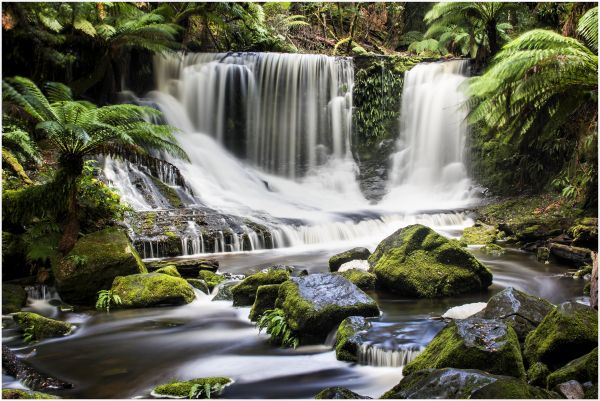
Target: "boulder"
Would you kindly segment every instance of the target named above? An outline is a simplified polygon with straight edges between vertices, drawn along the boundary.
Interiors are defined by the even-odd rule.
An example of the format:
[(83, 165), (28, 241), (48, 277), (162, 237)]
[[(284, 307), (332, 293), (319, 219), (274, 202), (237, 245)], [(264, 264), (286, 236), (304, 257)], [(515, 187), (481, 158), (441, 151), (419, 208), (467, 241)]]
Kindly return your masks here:
[(280, 284), (289, 279), (290, 275), (288, 271), (284, 269), (274, 269), (263, 272), (256, 273), (247, 277), (238, 284), (231, 288), (233, 296), (233, 302), (234, 306), (246, 306), (251, 305), (254, 303), (258, 287), (262, 285), (275, 284)]
[(572, 380), (559, 384), (553, 389), (562, 396), (567, 399), (583, 399), (585, 394), (582, 385), (578, 382), (574, 380)]
[(359, 348), (361, 343), (358, 333), (367, 330), (371, 327), (371, 323), (361, 316), (352, 316), (343, 320), (336, 331), (335, 343), (336, 359), (343, 361), (356, 362)]
[(380, 243), (369, 259), (372, 267), (371, 271), (377, 276), (377, 284), (382, 287), (405, 296), (423, 297), (427, 298), (449, 296), (485, 290), (492, 282), (492, 274), (490, 270), (464, 249), (455, 241), (451, 241), (425, 226), (417, 224), (400, 229)]
[(232, 301), (233, 299), (232, 288), (240, 282), (238, 281), (232, 281), (228, 282), (224, 282), (218, 286), (218, 290), (216, 294), (212, 299), (212, 301)]
[(512, 327), (499, 320), (490, 320), (471, 317), (467, 319), (453, 321), (436, 336), (420, 355), (404, 367), (403, 373), (409, 374), (419, 370), (431, 368), (436, 369), (450, 367), (465, 369), (481, 369), (493, 374), (509, 375), (525, 379), (525, 370), (517, 336)]
[(2, 389), (2, 399), (58, 399), (59, 397), (52, 395), (40, 392), (30, 391), (18, 389)]
[(163, 259), (156, 261), (146, 262), (147, 269), (151, 272), (163, 267), (171, 265), (176, 267), (183, 278), (197, 278), (200, 271), (206, 271), (204, 270), (215, 272), (218, 270), (219, 264), (218, 260), (207, 258), (196, 258), (183, 257), (179, 258), (173, 258)]
[(210, 290), (208, 286), (204, 280), (198, 279), (186, 279), (187, 282), (195, 288), (201, 291), (205, 294), (210, 294)]
[(567, 232), (571, 238), (573, 238), (572, 244), (575, 246), (593, 249), (597, 249), (598, 245), (598, 218), (585, 218), (579, 219), (574, 226), (570, 227)]
[(587, 306), (574, 302), (566, 302), (559, 305), (546, 316), (535, 330), (531, 331), (526, 338), (524, 348), (524, 354), (530, 364), (537, 362), (543, 362), (552, 370), (559, 368), (568, 362), (593, 350), (598, 344), (598, 316), (597, 311)]
[(334, 273), (339, 274), (350, 281), (357, 286), (362, 290), (371, 290), (375, 289), (376, 277), (373, 273), (371, 273), (361, 270), (355, 269), (339, 272)]
[(592, 264), (592, 257), (590, 249), (577, 247), (573, 246), (569, 246), (564, 244), (554, 243), (549, 244), (550, 253), (558, 258), (577, 266), (581, 266), (587, 264)]
[(512, 232), (517, 239), (523, 243), (534, 242), (539, 240), (543, 240), (562, 234), (563, 228), (560, 221), (556, 220), (539, 218), (540, 219), (532, 219), (524, 222), (520, 222), (515, 224), (511, 224), (507, 232)]
[(226, 279), (223, 275), (217, 274), (211, 271), (205, 270), (203, 270), (198, 273), (198, 278), (205, 281), (205, 282), (208, 286), (209, 290), (211, 291), (220, 283)]
[(481, 223), (476, 223), (474, 226), (465, 228), (462, 235), (461, 240), (462, 241), (469, 245), (484, 245), (494, 243), (496, 239), (498, 230), (493, 226), (486, 225)]
[(425, 369), (407, 375), (393, 388), (384, 394), (381, 399), (521, 399), (538, 399), (557, 398), (557, 394), (529, 385), (518, 379), (507, 376), (495, 375), (479, 370), (467, 369), (444, 368), (446, 369)]
[(47, 338), (63, 336), (70, 334), (74, 327), (74, 326), (68, 323), (53, 319), (47, 318), (35, 313), (29, 312), (17, 312), (11, 316), (23, 332), (31, 331), (33, 341), (34, 340), (41, 340)]
[(114, 306), (120, 308), (133, 308), (148, 307), (166, 305), (180, 305), (190, 303), (195, 299), (195, 295), (191, 285), (184, 279), (160, 273), (147, 273), (116, 277), (112, 286), (112, 291), (121, 298), (121, 304)]
[[(230, 378), (222, 377), (208, 377), (206, 378), (200, 378), (187, 381), (177, 381), (166, 384), (160, 385), (154, 388), (151, 394), (152, 396), (160, 398), (197, 398), (206, 399), (215, 398), (220, 395), (224, 387), (225, 387), (233, 382)], [(205, 389), (208, 386), (210, 390), (208, 395)], [(199, 390), (202, 393), (198, 394)]]
[(5, 314), (12, 313), (20, 311), (22, 307), (26, 305), (27, 294), (23, 287), (19, 285), (11, 284), (6, 284), (2, 283), (2, 313)]
[(506, 250), (502, 247), (496, 244), (490, 243), (492, 244), (487, 244), (482, 247), (481, 246), (481, 251), (487, 255), (489, 256), (498, 257), (504, 255), (505, 251)]
[(544, 263), (548, 261), (550, 256), (550, 252), (549, 248), (545, 247), (538, 247), (536, 250), (536, 254), (537, 260), (538, 262), (542, 262)]
[(379, 316), (379, 309), (375, 301), (348, 280), (339, 275), (329, 274), (311, 274), (307, 276), (292, 278), (281, 285), (276, 303), (276, 307), (283, 310), (289, 327), (300, 335), (302, 342), (323, 341), (332, 329), (338, 326), (348, 316), (362, 316), (366, 317)]
[(573, 380), (583, 383), (588, 382), (597, 383), (598, 377), (598, 348), (596, 347), (593, 351), (585, 355), (570, 362), (566, 365), (550, 374), (547, 378), (547, 384), (548, 388), (553, 388), (559, 384)]
[(118, 228), (112, 227), (86, 235), (78, 240), (68, 255), (57, 263), (53, 263), (52, 267), (56, 286), (62, 300), (70, 304), (83, 305), (91, 305), (95, 303), (98, 291), (110, 289), (115, 277), (147, 272), (139, 256), (131, 244), (125, 232)]
[(270, 309), (274, 309), (279, 290), (280, 284), (272, 284), (268, 285), (263, 285), (258, 287), (255, 300), (249, 315), (249, 319), (256, 322), (265, 311)]
[(175, 277), (181, 278), (181, 276), (176, 267), (172, 265), (170, 265), (156, 270), (155, 273), (167, 274), (168, 275)]
[(366, 248), (362, 247), (357, 247), (352, 249), (351, 249), (333, 256), (329, 259), (329, 268), (331, 272), (338, 271), (340, 267), (344, 264), (353, 260), (367, 260), (372, 253)]
[(527, 371), (527, 380), (529, 384), (541, 387), (547, 387), (547, 381), (549, 374), (550, 376), (550, 371), (546, 365), (540, 362), (535, 362), (537, 363), (532, 364)]
[(509, 287), (490, 298), (486, 307), (476, 316), (486, 319), (500, 319), (511, 325), (517, 334), (520, 341), (524, 341), (527, 334), (538, 326), (547, 314), (553, 310), (554, 306), (544, 299), (524, 293), (511, 287)]
[(341, 387), (330, 387), (323, 390), (317, 394), (314, 398), (317, 399), (371, 399), (371, 397), (363, 396), (349, 390), (349, 389)]

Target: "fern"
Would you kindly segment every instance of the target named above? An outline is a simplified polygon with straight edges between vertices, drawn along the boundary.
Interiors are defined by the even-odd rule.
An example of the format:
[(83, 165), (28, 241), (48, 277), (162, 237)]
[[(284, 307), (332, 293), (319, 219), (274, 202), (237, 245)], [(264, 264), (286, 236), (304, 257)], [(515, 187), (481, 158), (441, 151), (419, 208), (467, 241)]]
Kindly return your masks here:
[(257, 323), (257, 327), (259, 328), (259, 332), (265, 330), (271, 337), (271, 341), (286, 347), (291, 347), (296, 348), (299, 344), (299, 339), (296, 333), (289, 327), (283, 310), (277, 308), (277, 309), (268, 310), (263, 313)]
[(198, 399), (204, 394), (203, 398), (207, 399), (211, 399), (213, 394), (220, 394), (223, 390), (224, 386), (219, 383), (215, 383), (211, 386), (209, 382), (204, 383), (204, 385), (200, 384), (194, 384), (190, 390), (188, 397), (190, 399), (194, 398)]
[(110, 309), (111, 305), (119, 305), (123, 303), (119, 295), (115, 294), (112, 290), (101, 290), (97, 292), (98, 298), (95, 306), (97, 310), (104, 310), (108, 313), (110, 313)]
[(22, 338), (25, 343), (29, 343), (35, 340), (35, 335), (34, 326), (29, 326), (25, 328)]

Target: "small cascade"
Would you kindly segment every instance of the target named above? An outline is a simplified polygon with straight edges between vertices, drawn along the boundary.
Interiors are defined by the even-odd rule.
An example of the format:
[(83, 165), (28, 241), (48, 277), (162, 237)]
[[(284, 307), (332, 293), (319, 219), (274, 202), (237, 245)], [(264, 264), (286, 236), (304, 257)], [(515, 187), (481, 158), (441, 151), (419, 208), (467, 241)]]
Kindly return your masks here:
[(182, 255), (193, 255), (198, 254), (205, 253), (205, 249), (203, 236), (201, 231), (197, 227), (196, 223), (193, 221), (187, 221), (188, 226), (185, 233), (181, 238), (182, 244)]
[(358, 352), (358, 363), (364, 365), (380, 367), (400, 367), (404, 366), (416, 358), (416, 357), (423, 349), (417, 345), (403, 345), (400, 347), (389, 349), (379, 344), (374, 344), (364, 343), (360, 345)]
[(58, 293), (54, 287), (50, 287), (45, 285), (33, 285), (31, 286), (25, 286), (24, 288), (27, 294), (28, 300), (33, 301), (45, 301), (53, 299), (60, 299)]
[(55, 288), (44, 285), (34, 285), (32, 286), (25, 286), (24, 288), (27, 294), (27, 307), (32, 311), (46, 317), (53, 317), (57, 316), (59, 312), (59, 307), (63, 304), (58, 293)]

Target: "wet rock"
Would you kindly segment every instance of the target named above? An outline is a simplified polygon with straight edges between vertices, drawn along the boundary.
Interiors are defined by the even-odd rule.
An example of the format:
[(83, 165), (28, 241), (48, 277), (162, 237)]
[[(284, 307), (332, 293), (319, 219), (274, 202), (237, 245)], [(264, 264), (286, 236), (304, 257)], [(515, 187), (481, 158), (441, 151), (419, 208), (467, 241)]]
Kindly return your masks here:
[(284, 311), (289, 327), (300, 335), (302, 342), (323, 341), (332, 329), (338, 326), (348, 316), (359, 316), (370, 317), (379, 315), (379, 309), (375, 301), (348, 280), (338, 275), (330, 274), (312, 274), (304, 277), (295, 277), (283, 283), (280, 288), (276, 306)]
[(509, 287), (490, 298), (485, 309), (476, 316), (486, 319), (500, 319), (511, 325), (515, 331), (520, 341), (524, 341), (527, 334), (538, 326), (547, 314), (553, 310), (554, 306), (544, 299), (524, 293), (511, 287)]
[(538, 240), (544, 240), (552, 237), (561, 234), (563, 230), (561, 222), (548, 219), (539, 218), (511, 225), (510, 229), (514, 234), (518, 240), (524, 243), (530, 242), (534, 242)]
[(358, 334), (359, 332), (367, 330), (371, 327), (371, 323), (361, 316), (352, 316), (343, 320), (337, 329), (335, 342), (336, 358), (342, 361), (356, 362), (359, 348), (362, 342), (361, 338)]
[(2, 283), (2, 313), (5, 314), (17, 312), (24, 306), (26, 306), (27, 294), (23, 287), (19, 285), (11, 284), (6, 284)]
[(279, 290), (280, 284), (272, 284), (268, 285), (262, 285), (257, 288), (256, 297), (248, 318), (252, 321), (257, 321), (260, 317), (265, 311), (270, 309), (274, 309)]
[(167, 274), (168, 275), (175, 277), (181, 278), (181, 276), (176, 267), (172, 265), (171, 265), (156, 270), (155, 273)]
[(579, 247), (583, 247), (597, 250), (598, 244), (598, 218), (587, 218), (579, 219), (574, 226), (570, 227), (568, 231), (569, 236), (573, 238), (572, 245)]
[(597, 383), (598, 379), (598, 348), (596, 347), (593, 351), (585, 355), (570, 362), (566, 365), (550, 374), (547, 378), (547, 382), (548, 388), (553, 388), (561, 383), (573, 380), (583, 383), (588, 382)]
[(348, 389), (341, 387), (331, 387), (323, 390), (317, 394), (314, 398), (317, 399), (371, 399), (371, 397), (361, 395), (351, 391)]
[(592, 263), (592, 257), (590, 249), (571, 246), (555, 243), (550, 243), (549, 246), (550, 252), (552, 255), (577, 266), (579, 266)]
[(597, 311), (587, 306), (574, 302), (566, 302), (559, 305), (546, 316), (535, 330), (531, 331), (526, 338), (524, 348), (524, 354), (530, 364), (537, 362), (543, 362), (552, 370), (559, 368), (571, 360), (587, 353), (594, 349), (598, 344), (598, 315)]
[(207, 284), (204, 280), (198, 279), (187, 279), (186, 281), (195, 288), (201, 291), (206, 294), (210, 294), (210, 290)]
[(487, 255), (497, 257), (504, 255), (505, 251), (505, 249), (498, 245), (494, 244), (485, 244), (481, 249), (481, 251)]
[(344, 264), (353, 260), (367, 260), (372, 253), (366, 248), (362, 247), (357, 247), (352, 249), (351, 249), (333, 256), (329, 259), (329, 268), (331, 272), (338, 271), (340, 267)]
[(362, 290), (371, 290), (375, 289), (376, 277), (373, 273), (371, 273), (361, 270), (353, 269), (341, 272), (337, 272), (334, 274), (339, 274), (350, 281), (357, 286)]
[(118, 228), (112, 227), (86, 235), (78, 240), (68, 255), (57, 263), (53, 263), (52, 269), (55, 279), (56, 288), (60, 295), (62, 300), (70, 304), (81, 305), (91, 305), (95, 303), (98, 291), (109, 289), (115, 277), (147, 272), (138, 254), (131, 245), (125, 232)]
[(567, 399), (584, 399), (584, 390), (581, 384), (575, 380), (571, 380), (557, 385), (554, 389), (556, 391), (562, 396)]
[(34, 390), (49, 390), (68, 389), (74, 386), (71, 384), (50, 376), (46, 374), (42, 374), (17, 357), (15, 353), (6, 346), (2, 345), (2, 367), (8, 375), (12, 376)]
[(212, 301), (232, 301), (233, 299), (232, 288), (240, 282), (238, 281), (233, 281), (229, 282), (224, 282), (220, 284), (217, 288), (218, 288), (217, 294), (213, 297)]
[(529, 385), (514, 377), (495, 375), (480, 370), (466, 369), (444, 368), (446, 369), (427, 369), (414, 372), (405, 376), (400, 383), (383, 395), (381, 399), (508, 399), (536, 399), (557, 398), (557, 394)]
[(479, 316), (481, 311), (485, 308), (487, 304), (482, 302), (476, 303), (471, 303), (453, 307), (446, 311), (442, 316), (442, 318), (447, 319), (464, 319), (475, 315)]
[(492, 272), (455, 241), (450, 241), (427, 227), (417, 224), (400, 229), (382, 241), (368, 260), (372, 267), (371, 271), (377, 276), (377, 284), (384, 288), (405, 296), (423, 297), (427, 298), (449, 296), (485, 290), (492, 283)]
[(168, 305), (180, 305), (190, 303), (196, 298), (191, 285), (184, 279), (165, 274), (155, 273), (148, 273), (116, 277), (113, 283), (112, 291), (121, 298), (122, 303), (114, 306), (120, 308), (135, 308)]
[(247, 277), (231, 289), (233, 296), (233, 302), (234, 306), (245, 306), (252, 305), (255, 300), (257, 290), (259, 286), (271, 284), (281, 284), (290, 278), (290, 275), (288, 271), (284, 269), (276, 269), (263, 272), (256, 273)]
[(170, 258), (168, 259), (163, 259), (158, 261), (146, 262), (147, 269), (151, 272), (166, 266), (175, 266), (182, 277), (187, 278), (197, 278), (200, 271), (205, 271), (217, 272), (220, 263), (216, 260), (208, 258)]
[(536, 362), (530, 366), (530, 367), (527, 371), (527, 380), (529, 384), (541, 387), (547, 387), (547, 381), (549, 374), (550, 376), (550, 371), (546, 365), (540, 362)]
[(2, 398), (5, 399), (58, 399), (59, 397), (52, 395), (40, 392), (35, 392), (18, 389), (2, 389)]
[(538, 247), (536, 251), (537, 255), (536, 254), (538, 262), (546, 262), (549, 260), (550, 252), (549, 248), (545, 247)]
[(495, 374), (502, 374), (525, 378), (525, 370), (517, 336), (512, 327), (499, 320), (491, 320), (475, 318), (466, 319), (453, 321), (436, 336), (420, 355), (404, 367), (403, 373), (408, 374), (424, 369), (432, 368), (436, 369), (450, 367), (465, 369), (480, 369)]
[[(195, 398), (206, 399), (215, 398), (220, 395), (225, 387), (233, 382), (230, 378), (222, 377), (209, 377), (205, 378), (200, 378), (187, 381), (178, 381), (158, 386), (153, 389), (151, 396), (159, 398), (163, 397), (170, 398)], [(207, 395), (206, 389), (208, 388), (210, 389)]]
[(224, 275), (217, 274), (211, 271), (200, 271), (197, 277), (204, 281), (208, 286), (209, 290), (211, 291), (220, 283), (227, 279)]
[(70, 334), (74, 327), (71, 324), (57, 320), (47, 318), (35, 313), (29, 312), (18, 312), (12, 315), (13, 319), (23, 332), (30, 331), (32, 335), (32, 340), (41, 340), (47, 338), (63, 336)]
[(461, 240), (462, 241), (469, 245), (484, 245), (494, 243), (496, 239), (498, 230), (493, 226), (486, 225), (482, 223), (476, 223), (474, 226), (465, 228), (462, 235)]

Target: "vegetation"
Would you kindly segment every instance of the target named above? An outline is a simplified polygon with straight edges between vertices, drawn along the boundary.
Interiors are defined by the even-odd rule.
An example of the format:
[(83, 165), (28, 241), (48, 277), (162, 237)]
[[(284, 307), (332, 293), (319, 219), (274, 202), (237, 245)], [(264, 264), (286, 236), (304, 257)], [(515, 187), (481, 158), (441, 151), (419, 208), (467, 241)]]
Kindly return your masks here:
[(299, 338), (295, 332), (288, 326), (284, 311), (277, 308), (267, 310), (262, 314), (257, 323), (259, 331), (265, 330), (271, 337), (271, 341), (276, 344), (286, 347), (291, 347), (296, 348), (299, 344)]
[(116, 294), (111, 290), (99, 290), (98, 293), (98, 297), (95, 306), (97, 310), (104, 310), (108, 313), (110, 313), (110, 309), (111, 305), (120, 305), (122, 302), (120, 296)]

